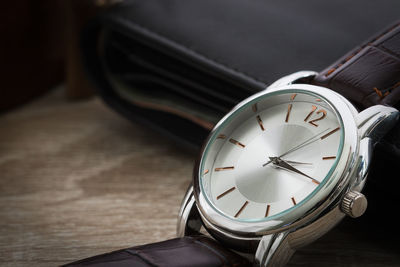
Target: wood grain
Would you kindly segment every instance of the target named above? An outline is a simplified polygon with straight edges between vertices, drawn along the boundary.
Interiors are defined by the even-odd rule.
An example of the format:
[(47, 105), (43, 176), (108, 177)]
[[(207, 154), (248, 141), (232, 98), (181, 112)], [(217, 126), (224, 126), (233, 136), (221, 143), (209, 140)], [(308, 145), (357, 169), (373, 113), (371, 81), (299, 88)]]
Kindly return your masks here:
[[(174, 237), (180, 202), (190, 181), (195, 153), (181, 149), (178, 145), (146, 128), (127, 121), (113, 112), (97, 99), (81, 102), (65, 102), (61, 88), (32, 104), (0, 117), (0, 266), (54, 266), (113, 250), (162, 240)], [(289, 266), (400, 266), (399, 244), (385, 242), (385, 237), (371, 235), (359, 227), (356, 220), (345, 220), (342, 224), (315, 243), (297, 252), (290, 262)]]

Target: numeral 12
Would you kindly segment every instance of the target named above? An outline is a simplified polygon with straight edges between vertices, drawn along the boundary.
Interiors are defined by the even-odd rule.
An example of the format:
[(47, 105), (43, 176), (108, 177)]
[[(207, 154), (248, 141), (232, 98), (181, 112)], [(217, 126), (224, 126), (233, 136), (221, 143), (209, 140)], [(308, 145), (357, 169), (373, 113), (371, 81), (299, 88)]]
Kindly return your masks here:
[[(304, 120), (304, 121), (309, 123), (314, 126), (317, 127), (319, 126), (316, 122), (321, 120), (325, 118), (327, 114), (327, 112), (323, 109), (321, 109), (317, 110), (317, 107), (313, 105), (311, 110), (309, 114), (308, 114)], [(315, 119), (308, 121), (308, 120), (312, 115), (316, 110), (316, 114), (321, 114), (321, 116)]]

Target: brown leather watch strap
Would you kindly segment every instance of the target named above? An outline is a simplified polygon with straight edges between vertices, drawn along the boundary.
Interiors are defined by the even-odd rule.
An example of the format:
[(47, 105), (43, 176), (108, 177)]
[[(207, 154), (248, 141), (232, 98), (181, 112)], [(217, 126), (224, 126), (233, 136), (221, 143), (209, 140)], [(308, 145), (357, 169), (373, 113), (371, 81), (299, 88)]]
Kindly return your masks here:
[(399, 108), (400, 94), (400, 20), (393, 25), (389, 27), (360, 46), (354, 49), (316, 76), (312, 83), (318, 85), (327, 87), (343, 95), (361, 110), (377, 104), (387, 104)]
[(70, 267), (75, 266), (116, 266), (120, 267), (127, 266), (173, 266), (177, 267), (198, 266), (206, 266), (213, 267), (222, 266), (226, 267), (233, 266), (231, 267), (251, 266), (250, 262), (246, 259), (237, 254), (232, 251), (225, 248), (212, 239), (205, 236), (193, 236), (173, 239), (157, 243), (134, 247), (96, 256), (78, 261), (65, 265)]
[[(329, 88), (343, 95), (361, 110), (377, 104), (390, 105), (400, 110), (400, 20), (360, 46), (356, 48), (317, 75), (311, 83)], [(369, 198), (368, 208), (366, 214), (361, 218), (365, 223), (360, 225), (370, 226), (374, 225), (377, 232), (384, 234), (383, 229), (393, 229), (397, 227), (396, 222), (389, 220), (382, 220), (382, 214), (390, 214), (395, 206), (387, 204), (396, 202), (397, 196), (392, 189), (400, 187), (400, 182), (398, 178), (398, 163), (400, 159), (400, 121), (376, 146), (367, 182), (364, 192)], [(389, 183), (381, 181), (391, 181)]]

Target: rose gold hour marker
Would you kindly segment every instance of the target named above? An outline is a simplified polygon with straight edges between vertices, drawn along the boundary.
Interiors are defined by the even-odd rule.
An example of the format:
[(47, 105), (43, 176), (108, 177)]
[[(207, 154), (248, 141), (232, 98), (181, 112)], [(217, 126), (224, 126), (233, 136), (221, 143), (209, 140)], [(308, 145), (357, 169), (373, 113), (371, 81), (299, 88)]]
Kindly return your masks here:
[(296, 201), (294, 197), (291, 198), (291, 199), (293, 203), (293, 205), (297, 205)]
[(224, 192), (216, 197), (217, 200), (221, 198), (231, 192), (235, 190), (236, 188), (237, 187), (233, 187), (229, 189)]
[(235, 215), (234, 217), (236, 217), (234, 218), (238, 217), (248, 204), (250, 202), (246, 201), (243, 205)]
[(245, 145), (236, 140), (231, 138), (229, 141), (230, 142), (243, 148), (245, 147)]
[(312, 182), (318, 185), (320, 184), (320, 182), (314, 179), (312, 179)]
[(336, 156), (327, 156), (329, 157), (324, 157), (321, 159), (326, 160), (336, 159)]
[(215, 168), (215, 171), (219, 171), (230, 170), (234, 169), (234, 166), (231, 166), (227, 167), (223, 167)]
[(253, 112), (257, 112), (258, 109), (257, 104), (256, 102), (253, 106), (252, 104), (252, 108)]
[(268, 216), (270, 209), (270, 205), (267, 205), (266, 212), (265, 213), (265, 217), (269, 217)]
[(225, 139), (226, 137), (227, 136), (223, 134), (219, 134), (221, 135), (218, 135), (217, 139)]
[(316, 99), (315, 101), (319, 102), (323, 101), (321, 99)]
[(340, 129), (340, 127), (337, 127), (337, 128), (329, 132), (323, 136), (322, 135), (321, 140), (325, 139), (326, 138)]
[(208, 173), (209, 171), (209, 169), (206, 169), (203, 174), (204, 175)]
[(292, 108), (292, 104), (289, 104), (288, 107), (287, 113), (285, 121), (287, 123), (289, 119), (290, 113)]
[(265, 129), (263, 125), (263, 122), (260, 117), (259, 115), (255, 118), (257, 118), (258, 123), (262, 130), (263, 132)]
[(291, 100), (294, 100), (297, 95), (296, 93), (295, 93), (291, 95)]

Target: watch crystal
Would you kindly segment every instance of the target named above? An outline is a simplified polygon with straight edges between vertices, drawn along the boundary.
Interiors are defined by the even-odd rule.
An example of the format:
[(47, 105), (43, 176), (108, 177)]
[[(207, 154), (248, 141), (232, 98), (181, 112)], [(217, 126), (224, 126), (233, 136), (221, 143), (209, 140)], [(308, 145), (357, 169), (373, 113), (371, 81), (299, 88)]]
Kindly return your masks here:
[(246, 103), (222, 121), (213, 133), (206, 147), (201, 161), (199, 177), (201, 189), (210, 203), (218, 212), (235, 220), (254, 221), (267, 220), (278, 216), (294, 208), (298, 208), (314, 194), (328, 180), (341, 152), (343, 135), (341, 120), (334, 108), (324, 98), (299, 90), (290, 92), (277, 92), (263, 95)]

